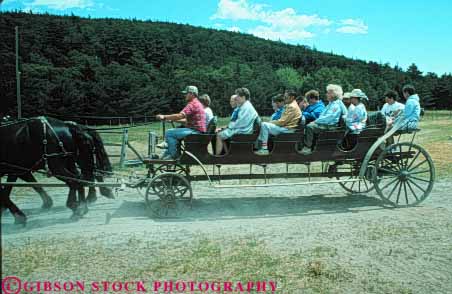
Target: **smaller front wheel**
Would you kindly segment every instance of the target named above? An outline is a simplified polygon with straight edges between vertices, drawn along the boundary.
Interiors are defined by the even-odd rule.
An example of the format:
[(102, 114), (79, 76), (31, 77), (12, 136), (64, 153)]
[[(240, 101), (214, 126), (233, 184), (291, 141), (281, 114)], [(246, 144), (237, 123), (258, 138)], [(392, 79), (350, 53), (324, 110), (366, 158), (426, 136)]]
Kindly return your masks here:
[(146, 191), (146, 202), (147, 206), (154, 216), (159, 217), (175, 217), (180, 216), (183, 212), (189, 208), (191, 208), (193, 195), (192, 189), (189, 181), (182, 175), (178, 173), (164, 173), (155, 177), (150, 181)]

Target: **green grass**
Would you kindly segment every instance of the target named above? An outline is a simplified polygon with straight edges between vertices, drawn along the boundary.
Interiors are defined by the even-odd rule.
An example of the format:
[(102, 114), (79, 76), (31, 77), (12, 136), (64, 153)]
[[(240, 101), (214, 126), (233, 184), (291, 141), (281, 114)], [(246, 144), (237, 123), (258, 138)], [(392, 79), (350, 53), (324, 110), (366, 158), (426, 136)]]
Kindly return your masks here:
[[(315, 247), (304, 251), (300, 250), (290, 253), (272, 251), (265, 243), (254, 238), (229, 240), (212, 240), (202, 236), (194, 240), (169, 244), (163, 244), (156, 242), (145, 242), (133, 237), (121, 245), (105, 246), (96, 238), (89, 241), (77, 239), (68, 239), (63, 242), (52, 240), (29, 242), (23, 245), (7, 244), (4, 248), (2, 269), (5, 275), (14, 275), (26, 280), (32, 277), (44, 277), (48, 279), (58, 279), (83, 280), (88, 283), (98, 280), (107, 281), (117, 280), (121, 281), (146, 280), (225, 281), (241, 282), (254, 281), (276, 281), (279, 293), (299, 293), (303, 291), (310, 293), (329, 293), (336, 292), (340, 289), (354, 289), (361, 293), (370, 290), (380, 293), (410, 293), (409, 289), (399, 284), (372, 276), (372, 281), (365, 276), (358, 276), (350, 272), (346, 266), (337, 261), (337, 249), (330, 247)], [(145, 285), (150, 289), (150, 282)]]

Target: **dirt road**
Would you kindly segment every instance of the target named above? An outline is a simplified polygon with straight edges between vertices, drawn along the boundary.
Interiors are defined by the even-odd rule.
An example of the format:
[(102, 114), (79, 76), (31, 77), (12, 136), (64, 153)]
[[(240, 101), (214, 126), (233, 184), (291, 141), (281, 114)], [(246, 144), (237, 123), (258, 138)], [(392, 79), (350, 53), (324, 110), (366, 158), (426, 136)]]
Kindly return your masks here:
[[(54, 259), (36, 264), (25, 258), (20, 260), (21, 266), (13, 255), (26, 248), (33, 255), (34, 246), (46, 246), (57, 251), (66, 245), (68, 253), (74, 246), (81, 246), (85, 251), (96, 250), (104, 251), (111, 247), (120, 256), (150, 257), (153, 251), (166, 252), (203, 240), (217, 243), (226, 248), (232, 242), (239, 240), (252, 240), (264, 246), (270, 255), (284, 256), (299, 255), (323, 262), (341, 275), (343, 270), (348, 278), (339, 278), (333, 281), (327, 292), (342, 293), (380, 293), (390, 291), (397, 293), (452, 293), (452, 198), (450, 193), (452, 184), (444, 180), (436, 183), (430, 197), (418, 207), (399, 209), (384, 208), (374, 191), (366, 195), (347, 195), (339, 185), (295, 186), (272, 188), (214, 190), (199, 184), (194, 185), (195, 198), (192, 210), (177, 219), (154, 219), (145, 208), (143, 198), (134, 190), (121, 191), (116, 200), (101, 198), (90, 206), (90, 210), (85, 217), (76, 222), (70, 220), (70, 211), (64, 207), (66, 190), (62, 189), (52, 193), (55, 204), (53, 208), (47, 211), (40, 209), (40, 198), (31, 191), (28, 196), (15, 200), (30, 218), (26, 227), (14, 225), (12, 216), (6, 212), (2, 216), (3, 273), (10, 275), (21, 275), (21, 279), (60, 279), (69, 278), (100, 279), (117, 273), (105, 259), (90, 260), (90, 266), (85, 265), (81, 271), (71, 272), (71, 265), (66, 265), (65, 272), (55, 264), (61, 261)], [(280, 284), (282, 293), (306, 293), (295, 290), (297, 282), (283, 280)], [(123, 275), (138, 261), (121, 262)], [(178, 269), (165, 274), (170, 277), (179, 274)], [(285, 290), (285, 284), (291, 284), (292, 290)], [(86, 262), (83, 256), (74, 262)]]

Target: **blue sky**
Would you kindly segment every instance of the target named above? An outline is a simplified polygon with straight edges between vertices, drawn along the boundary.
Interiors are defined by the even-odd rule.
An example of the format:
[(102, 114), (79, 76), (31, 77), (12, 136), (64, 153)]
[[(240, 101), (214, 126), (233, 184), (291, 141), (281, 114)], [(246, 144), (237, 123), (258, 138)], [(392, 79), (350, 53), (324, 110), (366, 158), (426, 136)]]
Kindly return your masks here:
[(196, 1), (170, 0), (161, 1), (145, 0), (120, 1), (116, 0), (4, 0), (0, 7), (1, 11), (17, 9), (36, 12), (47, 12), (57, 14), (71, 14), (100, 18), (107, 17), (167, 21), (248, 33), (268, 39), (279, 40), (287, 43), (314, 46), (320, 51), (332, 52), (354, 58), (398, 65), (405, 69), (412, 63), (416, 63), (422, 72), (452, 73), (452, 4), (445, 0), (420, 1), (370, 0), (353, 1), (349, 0), (300, 0), (296, 1), (280, 0), (226, 0)]

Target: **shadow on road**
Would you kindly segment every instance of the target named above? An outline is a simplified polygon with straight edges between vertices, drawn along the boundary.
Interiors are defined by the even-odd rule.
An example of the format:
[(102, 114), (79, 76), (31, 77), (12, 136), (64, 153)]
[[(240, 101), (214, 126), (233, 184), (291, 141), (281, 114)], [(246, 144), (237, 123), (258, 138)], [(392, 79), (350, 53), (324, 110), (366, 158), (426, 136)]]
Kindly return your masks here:
[[(334, 196), (321, 194), (323, 195), (317, 195), (294, 197), (257, 197), (235, 198), (211, 198), (193, 199), (191, 210), (188, 205), (181, 205), (174, 209), (169, 209), (167, 216), (158, 217), (153, 213), (152, 209), (145, 209), (146, 205), (142, 202), (132, 202), (124, 201), (120, 207), (113, 213), (112, 218), (142, 217), (151, 218), (157, 221), (185, 221), (231, 219), (252, 218), (266, 217), (307, 216), (317, 214), (348, 213), (355, 213), (372, 210), (384, 209), (384, 203), (380, 200), (376, 198), (363, 195)], [(154, 207), (159, 204), (157, 199), (150, 204)]]

